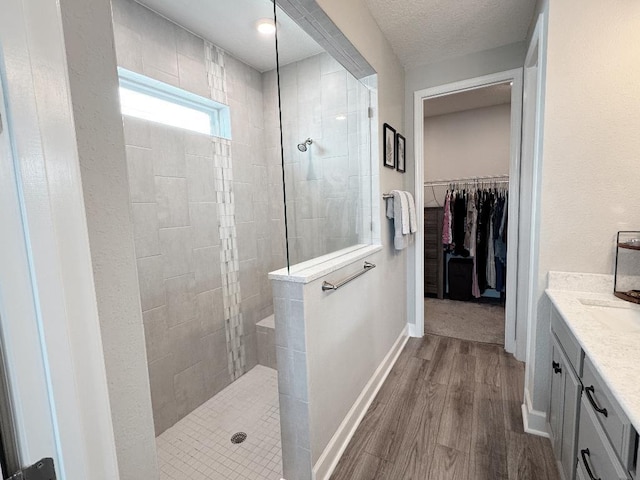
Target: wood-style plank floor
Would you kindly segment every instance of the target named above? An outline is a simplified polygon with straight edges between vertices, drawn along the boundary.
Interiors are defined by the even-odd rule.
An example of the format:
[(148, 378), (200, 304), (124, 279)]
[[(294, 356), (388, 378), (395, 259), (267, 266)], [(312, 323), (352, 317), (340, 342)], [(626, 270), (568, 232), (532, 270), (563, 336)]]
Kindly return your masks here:
[(521, 412), (524, 372), (524, 366), (499, 346), (430, 335), (420, 339), (410, 339), (354, 435), (332, 475), (331, 480), (559, 480), (549, 440), (524, 433)]

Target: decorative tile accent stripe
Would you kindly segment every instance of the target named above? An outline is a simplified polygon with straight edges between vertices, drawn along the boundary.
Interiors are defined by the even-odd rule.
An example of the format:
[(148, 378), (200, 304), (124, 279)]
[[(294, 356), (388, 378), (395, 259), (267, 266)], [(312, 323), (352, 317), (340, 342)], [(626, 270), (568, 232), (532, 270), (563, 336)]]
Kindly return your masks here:
[[(214, 153), (214, 163), (216, 199), (219, 222), (219, 233), (221, 242), (220, 255), (226, 338), (229, 373), (233, 381), (245, 373), (246, 359), (244, 343), (243, 320), (241, 309), (241, 293), (239, 273), (239, 257), (236, 236), (235, 207), (233, 188), (233, 174), (231, 152), (231, 141), (217, 138), (212, 138)], [(227, 103), (226, 84), (224, 62), (224, 51), (208, 42), (204, 44), (207, 72), (207, 77), (212, 99), (221, 103)]]

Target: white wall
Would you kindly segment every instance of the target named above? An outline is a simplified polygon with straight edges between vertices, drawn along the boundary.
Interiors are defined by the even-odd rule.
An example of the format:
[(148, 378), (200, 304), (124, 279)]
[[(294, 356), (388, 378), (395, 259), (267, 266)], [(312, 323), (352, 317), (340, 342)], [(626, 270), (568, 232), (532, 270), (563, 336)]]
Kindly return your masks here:
[(424, 180), (449, 179), (505, 174), (509, 172), (510, 154), (510, 134), (511, 104), (504, 104), (424, 118)]
[(544, 129), (539, 271), (536, 357), (534, 368), (535, 381), (532, 400), (534, 408), (545, 412), (548, 399), (549, 305), (542, 295), (548, 270), (611, 274), (614, 268), (615, 231), (640, 228), (640, 213), (638, 209), (640, 177), (640, 3), (632, 1), (618, 1), (614, 6), (597, 0), (550, 2)]

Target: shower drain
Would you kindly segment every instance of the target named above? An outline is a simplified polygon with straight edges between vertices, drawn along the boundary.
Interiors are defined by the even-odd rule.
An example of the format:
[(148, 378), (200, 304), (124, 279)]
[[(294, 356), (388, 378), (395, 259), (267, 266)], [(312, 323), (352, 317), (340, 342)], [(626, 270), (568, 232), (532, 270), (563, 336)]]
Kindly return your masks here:
[(234, 434), (231, 438), (231, 443), (234, 444), (239, 444), (245, 441), (247, 437), (247, 434), (243, 432), (239, 432)]

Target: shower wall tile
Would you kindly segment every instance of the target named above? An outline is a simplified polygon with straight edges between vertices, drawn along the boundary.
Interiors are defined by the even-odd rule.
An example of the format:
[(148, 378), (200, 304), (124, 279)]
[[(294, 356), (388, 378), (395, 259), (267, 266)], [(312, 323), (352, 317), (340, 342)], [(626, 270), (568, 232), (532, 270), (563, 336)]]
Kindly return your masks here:
[(181, 372), (177, 373), (174, 378), (174, 384), (175, 390), (177, 415), (180, 419), (193, 411), (207, 400), (205, 389), (204, 364), (199, 362)]
[(150, 149), (131, 146), (127, 146), (126, 151), (128, 172), (130, 191), (130, 197), (132, 202), (155, 202), (155, 192), (153, 168), (153, 155)]
[(141, 41), (139, 33), (114, 21), (115, 45), (116, 50), (118, 53), (118, 62), (119, 66), (132, 71), (143, 71), (143, 63), (142, 52), (137, 47)]
[(174, 228), (161, 228), (159, 231), (161, 250), (164, 260), (164, 279), (186, 274), (192, 272), (193, 264), (193, 239), (191, 227), (178, 227)]
[(192, 228), (193, 248), (199, 248), (213, 246), (221, 244), (218, 231), (218, 216), (216, 203), (212, 202), (198, 202), (196, 203), (189, 203), (189, 212)]
[(149, 376), (152, 405), (156, 435), (158, 435), (171, 426), (178, 420), (176, 400), (174, 384), (174, 367), (173, 356), (170, 354), (162, 358), (149, 363)]
[(197, 60), (182, 54), (178, 54), (178, 63), (180, 87), (181, 88), (207, 98), (210, 94), (209, 88), (206, 77), (201, 74), (204, 68), (204, 59)]
[(185, 178), (166, 177), (156, 176), (155, 180), (156, 198), (158, 211), (157, 215), (160, 228), (173, 227), (181, 227), (190, 225), (189, 212), (189, 206), (187, 190), (187, 182)]
[(225, 370), (215, 374), (209, 371), (205, 371), (205, 391), (208, 398), (212, 397), (221, 391), (226, 387), (232, 383), (227, 370)]
[(166, 293), (167, 315), (167, 322), (170, 328), (196, 318), (195, 285), (195, 277), (193, 273), (169, 278), (164, 281)]
[(236, 225), (238, 248), (239, 258), (240, 262), (257, 258), (257, 245), (256, 228), (254, 222), (248, 222), (244, 223), (239, 223)]
[(200, 343), (201, 355), (205, 364), (205, 370), (209, 379), (211, 379), (221, 372), (227, 372), (227, 351), (225, 330), (221, 329), (213, 333), (205, 336), (200, 339)]
[(160, 254), (160, 245), (158, 231), (159, 227), (157, 203), (132, 203), (132, 218), (134, 229), (134, 236), (136, 256), (139, 258)]
[(160, 255), (137, 259), (137, 264), (142, 310), (144, 311), (164, 305), (166, 301), (165, 289), (163, 279), (163, 257)]
[(260, 294), (260, 281), (257, 274), (258, 270), (258, 258), (252, 258), (252, 259), (240, 262), (240, 280), (242, 288), (243, 297), (247, 299)]
[(140, 119), (128, 116), (123, 116), (125, 144), (130, 147), (136, 147), (151, 148), (153, 144), (151, 137), (151, 129), (147, 120)]
[(201, 329), (202, 335), (208, 335), (221, 331), (224, 335), (224, 315), (223, 308), (222, 287), (214, 290), (203, 292), (196, 295), (196, 318), (201, 324)]
[(156, 176), (177, 177), (186, 177), (185, 151), (184, 142), (184, 132), (180, 129), (175, 128), (159, 124), (153, 124), (150, 135), (154, 154), (154, 172)]
[(171, 349), (168, 332), (167, 311), (166, 305), (143, 312), (143, 320), (145, 333), (147, 356), (148, 362), (152, 362), (164, 357), (170, 353)]
[(220, 248), (217, 246), (193, 249), (195, 280), (195, 292), (200, 293), (222, 287), (220, 263)]
[(343, 70), (327, 74), (321, 75), (321, 90), (322, 94), (321, 101), (323, 117), (328, 117), (346, 114), (348, 109), (347, 88), (347, 72)]
[(184, 138), (185, 144), (184, 153), (201, 157), (213, 158), (213, 148), (211, 138), (210, 136), (193, 132), (184, 132)]
[(186, 174), (189, 187), (189, 202), (217, 202), (216, 193), (214, 162), (212, 158), (192, 155), (186, 155)]
[(248, 372), (250, 370), (258, 364), (258, 357), (257, 336), (255, 331), (250, 334), (245, 336), (246, 362), (246, 368)]
[(254, 184), (235, 181), (234, 184), (234, 193), (236, 200), (235, 218), (238, 223), (254, 222), (254, 210), (252, 202), (253, 192), (255, 188)]
[(199, 61), (202, 63), (204, 56), (204, 43), (203, 39), (182, 28), (176, 28), (176, 47), (178, 53)]
[(174, 368), (177, 373), (182, 371), (198, 363), (202, 358), (201, 351), (199, 347), (199, 343), (201, 338), (201, 324), (195, 319), (193, 319), (169, 329), (172, 343), (172, 350), (174, 358)]

